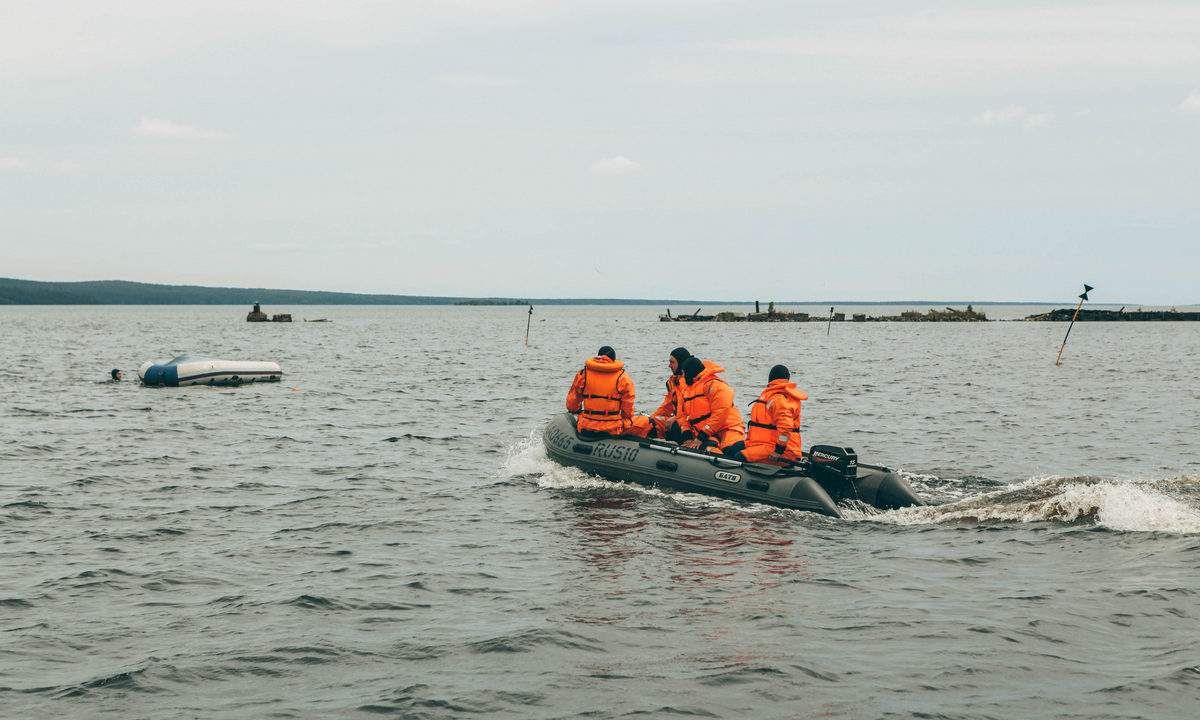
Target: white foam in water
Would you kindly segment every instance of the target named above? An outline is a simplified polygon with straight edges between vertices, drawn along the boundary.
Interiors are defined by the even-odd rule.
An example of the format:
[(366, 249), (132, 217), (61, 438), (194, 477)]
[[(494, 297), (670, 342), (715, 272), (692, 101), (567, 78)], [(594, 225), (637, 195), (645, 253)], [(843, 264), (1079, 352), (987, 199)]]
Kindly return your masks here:
[(505, 477), (517, 477), (529, 475), (546, 474), (561, 466), (549, 459), (546, 453), (542, 440), (541, 429), (539, 428), (531, 432), (530, 436), (509, 448), (508, 456), (500, 469), (500, 474)]
[(585, 472), (578, 468), (561, 465), (549, 458), (546, 454), (540, 428), (533, 431), (530, 436), (511, 447), (507, 458), (499, 471), (503, 477), (512, 478), (526, 476), (536, 476), (539, 487), (558, 489), (581, 490), (615, 490), (635, 492), (654, 497), (667, 498), (676, 503), (691, 507), (732, 509), (752, 515), (783, 512), (798, 512), (761, 504), (750, 504), (697, 493), (666, 491), (656, 487), (629, 483), (613, 482)]
[[(846, 519), (906, 525), (937, 524), (959, 522), (1041, 522), (1090, 523), (1116, 531), (1200, 534), (1200, 513), (1163, 492), (1158, 486), (1175, 483), (1196, 484), (1191, 478), (1154, 482), (1104, 480), (1087, 477), (1067, 478), (1050, 476), (1034, 478), (1001, 490), (944, 504), (879, 512), (843, 507)], [(500, 473), (505, 477), (536, 476), (539, 487), (577, 490), (620, 489), (665, 498), (687, 506), (738, 509), (749, 514), (782, 511), (772, 506), (746, 504), (699, 494), (664, 491), (655, 487), (613, 482), (555, 462), (546, 455), (539, 428), (511, 448)], [(927, 476), (907, 475), (919, 489)]]
[(1164, 532), (1186, 534), (1200, 533), (1200, 514), (1183, 503), (1144, 486), (1126, 483), (1119, 484), (1113, 483), (1103, 487), (1094, 485), (1095, 489), (1103, 490), (1103, 496), (1095, 500), (1099, 509), (1097, 520), (1099, 524), (1114, 530)]
[(1113, 481), (1088, 478), (1040, 477), (995, 492), (943, 505), (901, 509), (876, 515), (863, 515), (862, 519), (907, 525), (970, 521), (1090, 523), (1116, 531), (1137, 532), (1200, 533), (1200, 513), (1163, 492), (1156, 482)]
[(961, 481), (954, 478), (940, 477), (936, 475), (909, 472), (903, 469), (895, 469), (901, 478), (921, 497), (938, 496), (944, 499), (963, 499), (969, 491)]
[(620, 485), (589, 474), (577, 468), (564, 466), (550, 459), (546, 453), (540, 428), (533, 431), (529, 437), (510, 448), (508, 457), (501, 468), (501, 475), (510, 478), (526, 476), (537, 476), (539, 486), (544, 487), (566, 489), (591, 489), (612, 487)]

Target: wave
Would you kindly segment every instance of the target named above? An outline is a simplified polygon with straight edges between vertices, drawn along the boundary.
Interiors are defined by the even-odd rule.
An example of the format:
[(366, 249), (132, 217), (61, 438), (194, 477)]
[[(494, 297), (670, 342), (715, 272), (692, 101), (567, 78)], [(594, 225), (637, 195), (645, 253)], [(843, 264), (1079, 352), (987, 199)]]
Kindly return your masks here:
[(398, 442), (402, 440), (411, 440), (429, 443), (434, 443), (444, 445), (454, 445), (461, 442), (464, 438), (456, 435), (452, 436), (438, 437), (408, 433), (398, 436), (391, 436), (383, 439), (382, 442)]
[(1177, 496), (1200, 496), (1200, 475), (1153, 481), (1125, 481), (1088, 476), (1068, 477), (1051, 476), (1034, 478), (999, 490), (945, 504), (896, 510), (876, 514), (862, 511), (853, 514), (853, 518), (902, 525), (934, 524), (964, 522), (1016, 522), (1023, 523), (1052, 522), (1099, 527), (1121, 532), (1157, 532), (1183, 534), (1200, 534), (1200, 508), (1192, 501)]
[(26, 691), (40, 694), (48, 693), (57, 699), (78, 698), (101, 694), (148, 692), (154, 692), (145, 682), (146, 666), (109, 675), (103, 675), (75, 684), (53, 687), (32, 688)]
[[(506, 457), (500, 468), (500, 476), (511, 479), (540, 475), (548, 475), (560, 470), (575, 470), (558, 464), (549, 458), (545, 451), (542, 440), (543, 424), (531, 430), (529, 437), (516, 443), (508, 449)], [(587, 475), (577, 471), (576, 475)]]

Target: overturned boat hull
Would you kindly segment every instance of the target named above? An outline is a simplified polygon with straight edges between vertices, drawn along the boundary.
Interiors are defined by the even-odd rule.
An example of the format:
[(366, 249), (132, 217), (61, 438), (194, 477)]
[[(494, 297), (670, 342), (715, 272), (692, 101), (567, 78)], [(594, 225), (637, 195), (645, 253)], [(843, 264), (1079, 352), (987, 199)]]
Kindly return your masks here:
[(283, 373), (278, 363), (263, 361), (231, 361), (193, 355), (183, 355), (165, 363), (146, 362), (139, 368), (139, 377), (144, 385), (175, 387), (191, 385), (211, 385), (234, 386), (255, 382), (279, 382)]
[(856, 500), (882, 510), (925, 504), (898, 474), (884, 467), (859, 464), (851, 449), (819, 445), (797, 466), (787, 468), (759, 463), (742, 462), (707, 453), (685, 449), (673, 443), (626, 436), (582, 436), (577, 432), (574, 415), (563, 413), (552, 418), (542, 437), (548, 456), (561, 464), (576, 467), (609, 480), (661, 486), (688, 492), (695, 492), (842, 517), (838, 502)]

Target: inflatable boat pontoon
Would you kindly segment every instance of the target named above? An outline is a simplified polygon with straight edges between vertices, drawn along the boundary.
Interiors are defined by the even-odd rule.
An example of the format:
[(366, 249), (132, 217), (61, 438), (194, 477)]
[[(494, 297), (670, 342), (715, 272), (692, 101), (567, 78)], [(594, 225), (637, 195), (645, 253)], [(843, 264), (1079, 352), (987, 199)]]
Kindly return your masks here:
[(261, 361), (230, 361), (192, 355), (183, 355), (165, 363), (146, 362), (139, 368), (139, 377), (145, 385), (176, 387), (190, 385), (219, 385), (234, 386), (254, 382), (278, 382), (283, 374), (278, 363)]
[(549, 457), (562, 464), (576, 467), (609, 480), (661, 486), (689, 492), (696, 492), (843, 517), (837, 502), (855, 500), (880, 509), (890, 509), (925, 504), (898, 474), (884, 467), (858, 464), (854, 449), (828, 445), (814, 445), (798, 465), (788, 468), (766, 464), (742, 462), (704, 452), (685, 449), (673, 443), (629, 436), (581, 436), (576, 430), (575, 415), (564, 413), (552, 418), (542, 437)]

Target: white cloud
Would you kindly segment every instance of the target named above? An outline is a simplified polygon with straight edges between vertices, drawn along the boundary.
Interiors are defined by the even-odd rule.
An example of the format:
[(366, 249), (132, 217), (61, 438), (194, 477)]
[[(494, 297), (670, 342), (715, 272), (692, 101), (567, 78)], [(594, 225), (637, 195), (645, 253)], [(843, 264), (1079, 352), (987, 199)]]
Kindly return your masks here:
[(509, 76), (480, 73), (443, 73), (432, 77), (431, 82), (436, 85), (455, 87), (471, 87), (486, 88), (505, 87), (514, 85), (518, 82), (516, 78)]
[(1200, 90), (1196, 90), (1191, 92), (1185, 100), (1180, 104), (1179, 109), (1184, 112), (1191, 113), (1200, 113)]
[(991, 126), (1018, 125), (1026, 129), (1038, 129), (1047, 127), (1053, 119), (1053, 114), (1045, 111), (1033, 112), (1022, 106), (1013, 104), (997, 110), (988, 110), (971, 118), (970, 123), (977, 125)]
[(30, 169), (31, 165), (29, 161), (18, 158), (8, 157), (0, 157), (0, 170), (9, 171), (21, 171)]
[(221, 132), (202, 129), (194, 125), (176, 123), (165, 119), (142, 116), (138, 125), (133, 131), (134, 135), (143, 139), (173, 141), (218, 140), (231, 139), (231, 135)]
[(1028, 113), (1025, 117), (1022, 126), (1027, 129), (1034, 129), (1047, 127), (1053, 118), (1053, 114), (1046, 112), (1038, 112), (1034, 113)]
[(599, 160), (591, 166), (591, 171), (602, 174), (630, 174), (639, 172), (643, 169), (640, 164), (624, 156), (617, 156), (612, 158)]
[(222, 43), (221, 38), (271, 37), (301, 39), (306, 46), (371, 46), (426, 42), (459, 28), (484, 27), (492, 31), (497, 23), (516, 23), (558, 8), (553, 0), (440, 0), (436, 2), (380, 2), (365, 0), (333, 3), (322, 0), (265, 0), (249, 3), (232, 0), (213, 0), (201, 3), (182, 0), (161, 0), (149, 3), (84, 0), (57, 0), (53, 3), (7, 2), (0, 5), (0, 79), (18, 78), (57, 81), (97, 76), (141, 62), (160, 62), (165, 58), (205, 54)]
[(698, 64), (686, 65), (676, 65), (667, 60), (658, 61), (644, 72), (639, 78), (651, 82), (676, 86), (706, 86), (738, 82), (740, 79), (738, 75), (723, 68), (717, 69)]
[(38, 158), (31, 159), (19, 158), (11, 157), (0, 157), (0, 171), (23, 172), (27, 171), (34, 172), (71, 172), (77, 170), (78, 166), (75, 162), (68, 160), (55, 161)]
[(823, 22), (794, 23), (722, 44), (729, 49), (813, 59), (817, 70), (837, 69), (841, 77), (853, 72), (860, 83), (875, 77), (893, 83), (902, 79), (909, 88), (976, 88), (1001, 84), (1027, 88), (1036, 83), (1060, 88), (1062, 83), (1104, 71), (1183, 72), (1200, 60), (1197, 29), (1200, 25), (1200, 4), (1192, 2), (1107, 3), (1095, 8), (1086, 2), (994, 3), (986, 8), (960, 3), (963, 8), (934, 12), (912, 12), (912, 6), (934, 3), (884, 3), (895, 12), (884, 11), (868, 25), (859, 14), (850, 12)]
[(282, 241), (280, 242), (252, 242), (247, 245), (248, 249), (255, 252), (268, 253), (292, 253), (308, 249), (297, 243), (293, 242)]
[(988, 110), (971, 118), (972, 124), (983, 125), (1002, 125), (1011, 124), (1018, 121), (1025, 114), (1026, 110), (1024, 107), (1016, 105), (1009, 105), (999, 110)]

